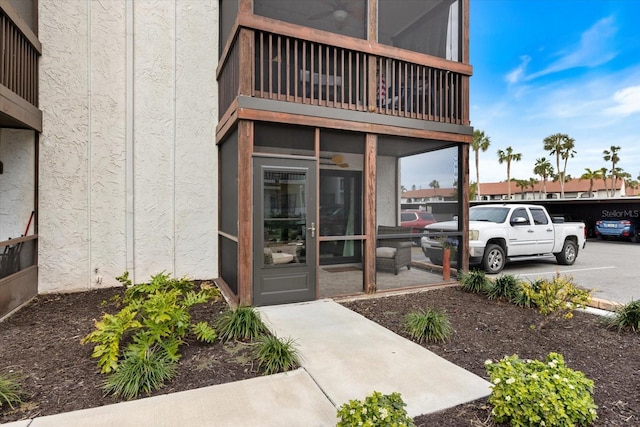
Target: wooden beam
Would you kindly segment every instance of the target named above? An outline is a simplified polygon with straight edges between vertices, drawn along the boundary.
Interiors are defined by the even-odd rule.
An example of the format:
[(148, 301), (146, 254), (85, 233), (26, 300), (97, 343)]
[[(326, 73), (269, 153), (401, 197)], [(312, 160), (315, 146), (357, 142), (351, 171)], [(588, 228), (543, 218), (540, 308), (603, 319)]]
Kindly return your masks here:
[(253, 93), (254, 81), (253, 83), (254, 75), (253, 69), (254, 61), (254, 32), (246, 29), (241, 29), (238, 41), (240, 43), (239, 76), (239, 91), (238, 95), (242, 95), (251, 96)]
[(460, 213), (459, 220), (462, 224), (462, 238), (461, 247), (465, 249), (459, 252), (462, 253), (460, 262), (462, 271), (468, 271), (469, 267), (469, 225), (468, 221), (469, 213), (469, 204), (470, 200), (469, 195), (469, 144), (461, 144), (458, 149), (459, 155), (459, 183), (458, 188), (460, 207), (459, 209)]
[(238, 296), (240, 305), (253, 305), (252, 292), (253, 240), (252, 217), (252, 158), (254, 135), (254, 122), (241, 120), (238, 125), (238, 241)]
[(377, 136), (372, 134), (367, 134), (365, 141), (364, 166), (364, 230), (365, 234), (364, 249), (363, 272), (364, 290), (367, 294), (376, 292), (375, 267), (375, 261), (376, 243), (375, 239), (376, 231), (376, 172)]

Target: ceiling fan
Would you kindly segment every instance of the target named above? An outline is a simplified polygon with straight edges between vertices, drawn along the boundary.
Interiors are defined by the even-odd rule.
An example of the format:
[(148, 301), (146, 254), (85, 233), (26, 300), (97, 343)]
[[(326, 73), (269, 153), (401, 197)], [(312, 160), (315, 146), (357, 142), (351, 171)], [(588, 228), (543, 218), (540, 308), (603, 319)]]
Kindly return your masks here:
[(316, 20), (326, 18), (331, 16), (338, 25), (344, 25), (349, 17), (352, 16), (353, 12), (348, 4), (351, 3), (347, 0), (332, 0), (332, 9), (312, 15), (307, 20)]

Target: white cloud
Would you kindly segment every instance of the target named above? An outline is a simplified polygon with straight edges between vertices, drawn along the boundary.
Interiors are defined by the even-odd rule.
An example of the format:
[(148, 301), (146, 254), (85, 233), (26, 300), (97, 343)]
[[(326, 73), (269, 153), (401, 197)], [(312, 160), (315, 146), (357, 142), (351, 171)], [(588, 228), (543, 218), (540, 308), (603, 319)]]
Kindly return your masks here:
[(527, 66), (531, 59), (529, 56), (525, 55), (520, 57), (521, 61), (519, 66), (510, 72), (505, 76), (505, 80), (510, 84), (515, 84), (522, 80), (522, 79), (525, 74)]
[(608, 17), (600, 20), (582, 34), (580, 41), (576, 46), (566, 49), (564, 53), (560, 53), (561, 57), (541, 71), (532, 74), (525, 77), (526, 80), (534, 79), (545, 75), (578, 67), (585, 67), (592, 68), (610, 61), (616, 57), (617, 53), (612, 47), (612, 41), (617, 31), (614, 21), (612, 17)]
[(626, 116), (640, 112), (640, 86), (630, 86), (617, 91), (613, 96), (613, 100), (617, 105), (606, 109), (605, 113), (613, 115), (619, 115)]

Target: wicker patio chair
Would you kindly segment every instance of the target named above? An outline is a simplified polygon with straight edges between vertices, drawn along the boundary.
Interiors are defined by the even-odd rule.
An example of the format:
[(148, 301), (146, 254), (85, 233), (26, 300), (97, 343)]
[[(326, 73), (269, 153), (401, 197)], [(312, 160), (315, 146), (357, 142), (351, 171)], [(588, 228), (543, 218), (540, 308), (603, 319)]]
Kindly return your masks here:
[[(397, 275), (400, 268), (405, 267), (410, 270), (411, 266), (411, 252), (413, 244), (410, 237), (398, 238), (381, 239), (377, 241), (376, 256), (376, 268), (380, 270), (391, 270)], [(378, 236), (392, 234), (411, 234), (411, 227), (389, 226), (379, 225), (378, 228)]]

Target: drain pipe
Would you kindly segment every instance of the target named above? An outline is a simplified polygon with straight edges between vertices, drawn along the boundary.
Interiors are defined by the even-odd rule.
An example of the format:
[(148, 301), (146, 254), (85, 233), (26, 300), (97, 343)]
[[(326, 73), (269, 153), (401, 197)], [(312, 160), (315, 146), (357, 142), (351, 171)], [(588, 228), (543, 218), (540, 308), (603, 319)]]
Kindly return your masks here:
[(126, 117), (125, 130), (125, 185), (126, 189), (125, 218), (126, 260), (126, 271), (128, 271), (132, 283), (136, 283), (135, 276), (135, 256), (134, 252), (135, 248), (134, 239), (135, 235), (134, 224), (134, 108), (134, 31), (133, 0), (126, 0), (126, 100), (125, 113)]

